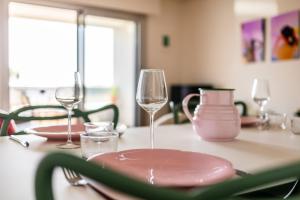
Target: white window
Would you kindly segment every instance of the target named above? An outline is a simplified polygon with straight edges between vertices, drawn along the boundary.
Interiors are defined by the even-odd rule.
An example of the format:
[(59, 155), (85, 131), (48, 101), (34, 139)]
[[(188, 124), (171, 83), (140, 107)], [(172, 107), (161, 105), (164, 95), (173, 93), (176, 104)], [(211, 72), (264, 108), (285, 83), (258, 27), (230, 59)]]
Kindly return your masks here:
[(76, 71), (77, 67), (77, 27), (76, 23), (77, 15), (76, 11), (32, 5), (16, 3), (9, 3), (9, 66), (10, 76), (9, 80), (10, 96), (10, 105), (11, 109), (15, 109), (21, 106), (28, 104), (34, 105), (39, 104), (51, 104), (55, 103), (54, 92), (55, 88), (64, 83), (66, 75)]
[[(101, 16), (101, 11), (90, 14), (88, 9), (81, 8), (80, 11), (76, 10), (21, 3), (9, 2), (9, 19), (8, 23), (9, 27), (9, 75), (10, 109), (12, 110), (27, 104), (33, 105), (40, 104), (57, 104), (54, 96), (55, 88), (64, 84), (66, 75), (78, 70), (81, 72), (85, 88), (85, 101), (82, 106), (86, 109), (91, 109), (100, 107), (106, 104), (113, 103), (117, 104), (120, 110), (120, 121), (129, 125), (134, 125), (136, 118), (136, 105), (134, 100), (136, 79), (135, 74), (138, 65), (137, 50), (137, 20), (124, 19)], [(78, 28), (83, 24), (78, 24), (79, 18), (84, 18), (83, 29)], [(79, 30), (84, 31), (80, 35)]]

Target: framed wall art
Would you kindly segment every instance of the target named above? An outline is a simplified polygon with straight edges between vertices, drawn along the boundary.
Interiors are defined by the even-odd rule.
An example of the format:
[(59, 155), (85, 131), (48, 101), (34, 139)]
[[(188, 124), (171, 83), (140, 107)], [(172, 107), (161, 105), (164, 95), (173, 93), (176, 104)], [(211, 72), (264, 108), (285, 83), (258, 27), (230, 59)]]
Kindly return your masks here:
[(262, 61), (265, 59), (265, 20), (263, 19), (257, 19), (259, 20), (255, 20), (247, 22), (242, 23), (241, 27), (242, 35), (242, 51), (243, 61), (246, 63), (252, 63)]
[(285, 13), (271, 18), (271, 34), (272, 56), (272, 60), (274, 61), (281, 60), (285, 60), (298, 58), (300, 57), (299, 46), (299, 22), (300, 18), (299, 11), (293, 11), (291, 12)]

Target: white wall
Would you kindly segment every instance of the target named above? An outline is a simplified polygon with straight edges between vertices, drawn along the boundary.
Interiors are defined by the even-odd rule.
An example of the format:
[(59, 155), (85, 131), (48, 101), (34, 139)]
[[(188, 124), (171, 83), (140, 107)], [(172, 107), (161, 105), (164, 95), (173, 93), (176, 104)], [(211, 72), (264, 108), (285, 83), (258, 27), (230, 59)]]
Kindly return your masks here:
[[(163, 68), (165, 71), (166, 80), (169, 85), (173, 83), (177, 83), (180, 78), (180, 74), (178, 72), (181, 66), (178, 60), (181, 55), (180, 42), (180, 37), (181, 31), (180, 26), (182, 18), (181, 8), (184, 1), (178, 0), (162, 0), (161, 3), (161, 13), (158, 15), (151, 15), (147, 16), (146, 20), (146, 24), (145, 43), (143, 50), (144, 58), (144, 63), (145, 67), (158, 68)], [(162, 44), (162, 39), (163, 35), (168, 35), (170, 38), (170, 46), (165, 48)]]
[[(180, 72), (181, 76), (180, 81), (184, 83), (194, 83), (205, 82), (212, 83), (220, 87), (236, 88), (235, 95), (236, 99), (244, 100), (252, 107), (252, 111), (257, 108), (250, 98), (252, 80), (256, 77), (261, 77), (269, 79), (271, 90), (271, 101), (267, 107), (278, 112), (284, 112), (291, 114), (300, 108), (300, 91), (299, 87), (300, 83), (300, 59), (295, 60), (276, 62), (270, 62), (270, 51), (269, 16), (267, 22), (267, 42), (266, 46), (267, 52), (267, 57), (265, 62), (254, 64), (243, 64), (241, 58), (241, 47), (240, 24), (246, 17), (234, 14), (234, 0), (190, 0), (185, 2), (183, 9), (184, 15), (184, 23), (182, 24), (181, 63), (182, 67)], [(291, 10), (300, 9), (300, 1), (296, 0), (277, 0), (279, 13)], [(257, 19), (257, 16), (247, 16), (247, 19)], [(265, 13), (261, 13), (262, 18)]]
[(162, 0), (50, 0), (48, 1), (58, 2), (62, 2), (66, 3), (77, 4), (86, 6), (97, 7), (105, 8), (131, 12), (146, 14), (159, 14), (160, 12), (160, 1)]
[[(144, 39), (144, 44), (142, 49), (144, 58), (142, 68), (160, 68), (164, 69), (167, 85), (169, 86), (174, 83), (177, 83), (181, 76), (179, 72), (181, 67), (179, 60), (180, 55), (181, 57), (180, 41), (180, 37), (181, 31), (180, 26), (182, 18), (181, 17), (183, 13), (181, 12), (181, 8), (184, 2), (185, 1), (179, 0), (162, 0), (161, 3), (161, 10), (160, 14), (156, 15), (147, 15), (145, 23), (146, 23)], [(170, 46), (165, 48), (162, 44), (162, 39), (163, 35), (168, 35), (170, 38)], [(169, 107), (167, 103), (155, 116), (155, 119), (163, 113), (169, 112)], [(149, 124), (148, 115), (142, 110), (142, 124)]]

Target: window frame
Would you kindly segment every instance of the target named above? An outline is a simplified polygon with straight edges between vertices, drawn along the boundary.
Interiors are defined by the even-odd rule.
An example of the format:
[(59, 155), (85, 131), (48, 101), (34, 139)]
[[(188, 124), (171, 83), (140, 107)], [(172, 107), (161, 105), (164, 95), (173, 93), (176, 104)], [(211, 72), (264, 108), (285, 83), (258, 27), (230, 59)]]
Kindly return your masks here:
[[(52, 7), (65, 9), (69, 9), (77, 11), (77, 68), (81, 74), (81, 77), (84, 83), (84, 20), (83, 20), (86, 15), (90, 15), (120, 19), (130, 20), (135, 22), (137, 27), (136, 35), (135, 60), (135, 85), (137, 85), (138, 78), (137, 75), (138, 75), (143, 62), (143, 57), (141, 51), (143, 44), (142, 39), (141, 39), (144, 32), (144, 27), (145, 19), (144, 15), (135, 14), (123, 11), (119, 11), (98, 7), (94, 7), (82, 5), (78, 5), (70, 3), (58, 2), (51, 2), (44, 0), (2, 0), (0, 3), (0, 22), (0, 45), (4, 48), (0, 48), (0, 95), (0, 109), (9, 110), (9, 65), (8, 50), (9, 46), (8, 41), (9, 34), (8, 36), (9, 4), (11, 2), (22, 3), (29, 4)], [(140, 124), (140, 108), (135, 104), (135, 120), (134, 124), (136, 125)], [(135, 101), (135, 98), (132, 99)]]

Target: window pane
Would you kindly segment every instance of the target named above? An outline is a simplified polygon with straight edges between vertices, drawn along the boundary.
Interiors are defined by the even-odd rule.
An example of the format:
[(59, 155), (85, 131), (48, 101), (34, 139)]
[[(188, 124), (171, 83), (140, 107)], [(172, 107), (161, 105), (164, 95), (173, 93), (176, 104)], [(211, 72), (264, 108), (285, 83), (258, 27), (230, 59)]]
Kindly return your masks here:
[(114, 32), (112, 28), (103, 27), (90, 25), (86, 25), (85, 34), (85, 50), (86, 48), (85, 57), (85, 81), (86, 87), (97, 87), (108, 88), (113, 86), (113, 64), (114, 66), (113, 60), (114, 60), (113, 56), (114, 36)]
[(9, 8), (9, 58), (10, 78), (9, 82), (10, 90), (10, 96), (11, 108), (19, 107), (26, 103), (35, 104), (47, 104), (55, 102), (54, 95), (55, 88), (62, 85), (66, 82), (65, 75), (72, 73), (76, 71), (77, 63), (77, 40), (76, 11), (17, 3), (10, 3)]
[(114, 84), (114, 31), (112, 27), (99, 25), (91, 22), (97, 21), (103, 19), (102, 17), (92, 16), (88, 15), (85, 20), (86, 24), (85, 31), (85, 83), (86, 89), (85, 104), (85, 108), (89, 109), (92, 108), (96, 108), (102, 105), (108, 104), (112, 102), (111, 97), (111, 91)]
[(85, 81), (86, 85), (85, 108), (96, 108), (103, 104), (112, 103), (116, 104), (120, 110), (120, 122), (130, 125), (134, 125), (135, 101), (135, 78), (136, 44), (136, 24), (134, 21), (112, 18), (97, 16), (87, 15), (85, 21), (86, 26), (85, 33)]

